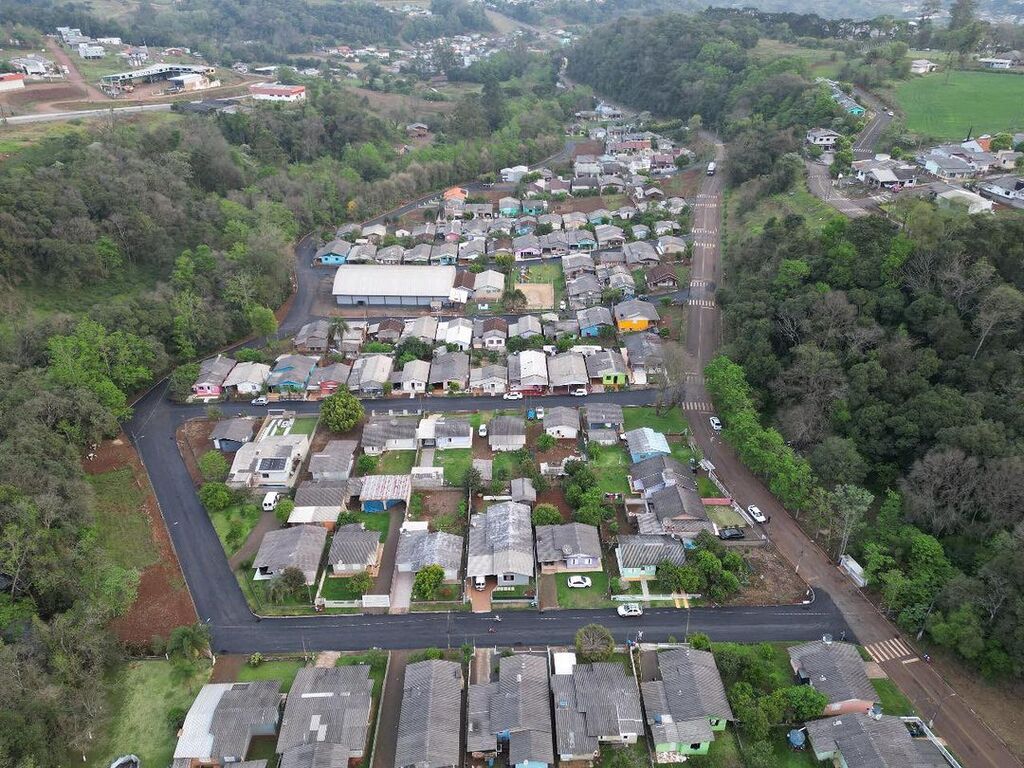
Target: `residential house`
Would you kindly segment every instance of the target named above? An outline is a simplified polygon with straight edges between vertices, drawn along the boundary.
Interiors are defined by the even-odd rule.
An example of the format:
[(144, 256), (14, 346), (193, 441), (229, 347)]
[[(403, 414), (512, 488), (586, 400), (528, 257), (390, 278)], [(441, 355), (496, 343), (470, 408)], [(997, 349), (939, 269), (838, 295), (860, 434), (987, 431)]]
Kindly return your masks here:
[(499, 215), (505, 217), (513, 218), (519, 216), (521, 209), (521, 200), (511, 197), (503, 197), (499, 200), (498, 207)]
[(999, 57), (983, 57), (977, 59), (977, 62), (987, 69), (1006, 70), (1011, 68), (1014, 63), (1012, 59)]
[[(487, 251), (487, 242), (484, 235), (465, 242), (459, 243), (459, 260), (463, 262), (468, 262), (485, 258)], [(465, 233), (468, 237), (473, 237), (473, 234), (467, 226)]]
[(529, 506), (510, 501), (490, 505), (485, 512), (473, 514), (470, 519), (468, 554), (466, 573), (467, 579), (495, 577), (498, 589), (529, 584), (535, 575), (531, 513)]
[(471, 369), (470, 374), (470, 390), (475, 394), (488, 394), (492, 395), (503, 394), (508, 388), (508, 369), (504, 366), (495, 364)]
[(674, 763), (685, 757), (707, 754), (717, 732), (725, 730), (728, 722), (734, 719), (713, 654), (709, 651), (685, 647), (656, 652), (659, 679), (641, 683), (641, 692), (648, 725), (655, 749), (655, 761), (659, 763)]
[(579, 327), (578, 322), (574, 319), (558, 319), (544, 322), (542, 326), (542, 333), (546, 339), (555, 340), (566, 336), (575, 337), (579, 336)]
[(937, 206), (941, 208), (963, 210), (972, 215), (980, 213), (991, 213), (993, 209), (993, 202), (969, 190), (957, 189), (950, 189), (937, 194), (935, 200)]
[(657, 252), (661, 255), (681, 256), (687, 252), (687, 244), (685, 239), (674, 235), (664, 235), (658, 238), (656, 248)]
[(395, 265), (401, 264), (404, 258), (405, 250), (403, 246), (395, 244), (390, 246), (384, 247), (379, 249), (376, 254), (376, 260), (378, 264)]
[(667, 535), (638, 534), (640, 535), (619, 535), (615, 552), (621, 578), (632, 581), (637, 580), (652, 580), (656, 578), (656, 568), (661, 563), (667, 561), (675, 565), (682, 566), (686, 561), (685, 545), (679, 540)]
[(423, 123), (417, 122), (406, 125), (406, 134), (411, 138), (422, 138), (428, 135), (429, 127)]
[(341, 525), (334, 533), (327, 560), (332, 576), (341, 577), (353, 576), (364, 571), (373, 577), (377, 576), (384, 546), (380, 540), (380, 531), (366, 530), (362, 523)]
[(428, 383), (432, 389), (444, 391), (459, 391), (464, 390), (468, 387), (469, 379), (469, 356), (464, 352), (445, 352), (435, 356), (430, 366), (430, 371)]
[(644, 331), (659, 321), (660, 317), (654, 305), (648, 302), (636, 299), (631, 299), (616, 304), (613, 308), (613, 314), (619, 331), (625, 333), (637, 331)]
[(406, 450), (416, 450), (416, 434), (418, 422), (415, 418), (408, 418), (389, 416), (372, 416), (364, 423), (362, 439), (362, 445), (365, 453), (371, 455), (378, 455), (385, 451)]
[(574, 159), (573, 166), (573, 173), (574, 177), (579, 177), (596, 176), (600, 175), (602, 169), (601, 164), (596, 155), (580, 154)]
[(916, 59), (911, 61), (910, 70), (912, 74), (925, 74), (933, 72), (937, 69), (937, 65), (926, 59)]
[(791, 666), (796, 677), (804, 684), (810, 685), (828, 698), (825, 715), (869, 714), (879, 700), (878, 695), (866, 674), (865, 664), (854, 644), (842, 642), (835, 642), (830, 639), (809, 642), (787, 648)]
[(619, 441), (619, 436), (624, 426), (623, 408), (617, 404), (592, 402), (582, 408), (582, 420), (588, 441), (603, 445), (617, 445)]
[(467, 449), (472, 447), (473, 428), (467, 419), (432, 414), (425, 417), (421, 420), (417, 432), (417, 441), (421, 447), (433, 447), (439, 450), (452, 449)]
[(367, 396), (378, 396), (383, 394), (385, 386), (390, 380), (394, 359), (390, 355), (372, 354), (359, 357), (353, 362), (348, 382), (348, 387), (351, 391), (360, 393)]
[[(438, 326), (438, 341), (448, 345), (454, 345), (461, 350), (465, 351), (471, 348), (473, 336), (473, 321), (464, 317), (456, 317), (446, 321), (442, 321)], [(436, 366), (436, 357), (434, 362)]]
[(577, 230), (586, 226), (588, 222), (586, 214), (581, 212), (572, 211), (562, 214), (563, 226), (565, 230)]
[(670, 264), (660, 264), (647, 270), (645, 277), (648, 289), (666, 290), (677, 290), (679, 287), (679, 280), (674, 267)]
[(421, 393), (425, 392), (428, 385), (431, 365), (428, 361), (416, 359), (406, 363), (401, 372), (400, 379), (400, 387), (402, 392)]
[(994, 178), (978, 186), (984, 192), (996, 198), (1017, 201), (1024, 201), (1024, 177), (1006, 176)]
[(297, 352), (323, 354), (328, 350), (331, 333), (328, 321), (323, 318), (303, 325), (292, 340)]
[[(423, 265), (430, 263), (431, 245), (428, 243), (421, 243), (405, 251), (403, 257), (403, 264)], [(428, 237), (433, 238), (433, 233), (431, 230)]]
[(569, 392), (579, 388), (586, 388), (589, 383), (586, 361), (581, 353), (571, 351), (550, 356), (547, 360), (547, 366), (549, 381), (549, 386), (552, 393)]
[(429, 532), (426, 527), (419, 529), (407, 529), (403, 527), (400, 536), (396, 556), (396, 568), (399, 573), (415, 573), (430, 565), (440, 565), (444, 571), (444, 582), (453, 584), (459, 580), (459, 570), (462, 562), (463, 546), (463, 537), (439, 531)]
[(569, 250), (574, 251), (589, 252), (594, 251), (597, 247), (597, 239), (587, 230), (579, 229), (570, 230), (565, 233), (566, 241)]
[(529, 168), (524, 165), (518, 165), (516, 166), (503, 168), (500, 172), (501, 180), (505, 183), (518, 184), (523, 177), (529, 173)]
[(642, 427), (626, 431), (623, 436), (626, 442), (628, 450), (634, 463), (659, 455), (670, 455), (671, 451), (665, 435), (648, 427)]
[(504, 292), (505, 282), (505, 275), (495, 270), (486, 270), (475, 275), (473, 295), (474, 300), (478, 302), (488, 302), (500, 300)]
[(542, 325), (540, 319), (534, 315), (524, 315), (519, 317), (509, 325), (508, 334), (508, 338), (529, 338), (542, 334)]
[(538, 216), (544, 213), (547, 208), (547, 202), (539, 199), (525, 199), (521, 201), (521, 209), (524, 214), (532, 216)]
[(414, 319), (411, 323), (407, 324), (403, 333), (402, 338), (417, 338), (430, 344), (434, 343), (437, 337), (439, 322), (437, 318), (430, 315), (423, 315)]
[(654, 223), (654, 232), (656, 236), (668, 236), (679, 229), (679, 225), (677, 222), (669, 220), (659, 220)]
[(191, 706), (178, 733), (178, 738), (173, 755), (173, 766), (205, 765), (219, 768), (244, 760), (254, 737), (274, 735), (277, 729), (281, 696), (279, 680), (268, 680), (240, 683), (220, 683), (203, 685)]
[(826, 150), (831, 150), (842, 137), (842, 135), (832, 130), (820, 127), (816, 127), (807, 131), (805, 139), (808, 144), (819, 147)]
[(537, 221), (539, 226), (550, 226), (553, 232), (561, 230), (563, 225), (561, 214), (555, 213), (546, 213), (538, 216)]
[(555, 406), (546, 409), (543, 419), (544, 432), (558, 439), (574, 439), (578, 438), (580, 420), (578, 409), (564, 406)]
[(602, 350), (586, 357), (586, 364), (587, 374), (592, 384), (599, 384), (607, 388), (615, 388), (627, 386), (629, 377), (628, 370), (623, 357), (620, 353), (614, 350)]
[(937, 744), (929, 738), (915, 737), (901, 717), (856, 713), (810, 721), (804, 726), (814, 759), (823, 763), (852, 768), (949, 768), (950, 762), (944, 757)]
[(351, 373), (351, 367), (342, 363), (333, 363), (325, 367), (314, 368), (307, 383), (307, 392), (317, 394), (321, 397), (329, 396), (341, 388), (345, 388)]
[(601, 301), (602, 287), (601, 283), (595, 275), (589, 274), (584, 274), (574, 279), (567, 281), (565, 291), (569, 301), (569, 305), (575, 309), (584, 309), (597, 304)]
[(544, 353), (538, 350), (524, 350), (508, 356), (508, 377), (510, 389), (514, 391), (527, 391), (539, 394), (548, 388), (549, 383), (548, 358)]
[(460, 744), (463, 678), (461, 665), (457, 662), (438, 660), (425, 660), (409, 664), (405, 669), (395, 750), (394, 768), (458, 768), (462, 763)]
[(625, 243), (625, 236), (621, 228), (613, 225), (603, 224), (595, 226), (595, 234), (597, 241), (598, 247), (603, 248), (622, 247)]
[(316, 525), (298, 525), (293, 527), (269, 531), (265, 533), (258, 551), (252, 562), (255, 580), (266, 580), (280, 576), (286, 569), (297, 569), (303, 573), (307, 586), (315, 583), (327, 535), (326, 528)]
[(608, 209), (604, 208), (597, 208), (587, 214), (588, 223), (597, 226), (597, 225), (606, 224), (611, 221), (612, 215)]
[(696, 486), (691, 472), (687, 471), (682, 464), (669, 455), (659, 454), (632, 464), (628, 474), (630, 489), (634, 492), (646, 497), (671, 485), (680, 484), (686, 486), (696, 492)]
[(710, 519), (694, 484), (675, 483), (647, 494), (645, 500), (647, 510), (636, 515), (637, 528), (641, 534), (667, 534), (686, 541), (692, 540), (704, 530), (716, 535), (718, 529)]
[(361, 233), (364, 238), (375, 244), (379, 244), (388, 234), (386, 224), (370, 224), (363, 227)]
[(488, 425), (488, 441), (490, 449), (494, 452), (514, 451), (525, 447), (526, 441), (526, 434), (525, 423), (522, 417), (501, 415), (493, 418)]
[(445, 242), (432, 245), (429, 261), (430, 265), (455, 265), (458, 260), (458, 255), (459, 251), (456, 236), (456, 242)]
[(601, 549), (598, 529), (594, 526), (580, 523), (536, 526), (536, 555), (542, 573), (602, 571)]
[(610, 309), (603, 306), (595, 306), (577, 310), (576, 315), (580, 330), (580, 335), (584, 337), (599, 337), (604, 329), (613, 327), (613, 320)]
[(464, 211), (466, 215), (470, 215), (475, 219), (492, 219), (494, 216), (494, 204), (489, 203), (466, 203)]
[(621, 662), (577, 663), (573, 653), (555, 653), (555, 673), (550, 679), (554, 702), (556, 751), (561, 762), (576, 761), (590, 762), (599, 755), (601, 743), (618, 744), (634, 744), (643, 731), (644, 725), (639, 692), (635, 678), (627, 673)]
[(219, 420), (211, 431), (210, 438), (215, 448), (223, 452), (235, 452), (244, 444), (252, 441), (255, 424), (255, 419), (247, 416)]
[(279, 356), (266, 381), (267, 388), (273, 392), (290, 393), (304, 393), (311, 375), (319, 358), (295, 354), (287, 354)]
[(308, 468), (315, 482), (334, 482), (347, 480), (351, 473), (354, 461), (354, 455), (358, 445), (357, 441), (351, 440), (330, 440), (321, 451), (311, 456)]
[(240, 446), (235, 454), (227, 481), (228, 485), (237, 488), (260, 487), (267, 488), (290, 487), (297, 481), (298, 471), (308, 452), (310, 445), (310, 435), (293, 433), (282, 435), (267, 434), (266, 430), (261, 430), (254, 441)]
[(359, 243), (354, 245), (350, 250), (347, 257), (345, 266), (357, 264), (371, 264), (376, 262), (377, 246), (372, 243)]
[(933, 152), (923, 157), (920, 162), (928, 173), (945, 180), (965, 179), (972, 178), (976, 173), (974, 167), (964, 159), (956, 156), (949, 156)]
[(220, 397), (224, 390), (226, 380), (236, 364), (233, 359), (222, 355), (202, 361), (198, 375), (192, 386), (192, 393), (199, 398)]
[(239, 362), (232, 369), (222, 384), (223, 390), (229, 393), (235, 392), (239, 395), (257, 395), (262, 392), (269, 377), (271, 369), (270, 365), (254, 362)]
[(339, 667), (312, 666), (300, 669), (294, 678), (286, 701), (276, 748), (277, 754), (281, 755), (280, 765), (286, 768), (333, 766), (347, 766), (350, 760), (361, 760), (366, 753), (371, 712), (373, 682), (369, 675), (370, 667), (366, 663)]
[(493, 317), (478, 321), (474, 325), (474, 339), (473, 344), (474, 348), (502, 351), (505, 349), (510, 324), (502, 317)]
[(595, 275), (596, 269), (593, 258), (589, 254), (575, 253), (570, 253), (561, 257), (561, 263), (563, 274), (567, 281), (575, 279), (585, 274)]
[(314, 259), (314, 263), (325, 266), (336, 266), (346, 263), (347, 256), (353, 245), (345, 240), (338, 239), (334, 239), (317, 250)]
[(623, 264), (600, 264), (597, 269), (598, 280), (608, 289), (619, 292), (622, 298), (629, 299), (634, 297), (636, 290), (634, 277), (629, 268)]
[(349, 321), (346, 326), (342, 331), (340, 341), (335, 342), (340, 351), (347, 356), (354, 356), (366, 341), (367, 323), (363, 321)]
[(510, 484), (510, 495), (513, 502), (530, 505), (531, 507), (536, 501), (537, 497), (537, 493), (531, 478), (513, 478)]
[(634, 383), (645, 384), (654, 376), (661, 373), (664, 369), (664, 355), (663, 342), (659, 336), (651, 332), (628, 334), (623, 340), (626, 361), (631, 371)]
[(399, 504), (408, 504), (411, 493), (411, 477), (407, 475), (368, 475), (363, 478), (359, 496), (360, 505), (363, 512), (384, 512)]
[(658, 253), (652, 245), (644, 241), (636, 241), (624, 245), (623, 250), (626, 266), (631, 268), (644, 267), (660, 263), (660, 257)]
[(512, 245), (514, 257), (517, 261), (539, 258), (543, 255), (540, 241), (536, 235), (529, 233), (520, 235), (514, 238)]
[(498, 680), (470, 684), (468, 689), (466, 751), (474, 756), (481, 755), (491, 758), (501, 752), (506, 752), (506, 765), (516, 768), (546, 768), (554, 765), (554, 760), (547, 660), (543, 655), (515, 654), (501, 657), (498, 663)]

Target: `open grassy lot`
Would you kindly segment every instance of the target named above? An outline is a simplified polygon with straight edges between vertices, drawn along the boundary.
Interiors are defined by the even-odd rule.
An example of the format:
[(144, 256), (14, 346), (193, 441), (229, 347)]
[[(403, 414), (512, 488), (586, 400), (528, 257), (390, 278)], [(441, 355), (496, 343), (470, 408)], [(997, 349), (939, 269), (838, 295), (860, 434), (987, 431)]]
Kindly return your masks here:
[(625, 430), (630, 430), (646, 426), (663, 433), (680, 433), (686, 430), (686, 421), (681, 410), (674, 407), (659, 414), (654, 407), (641, 406), (623, 408)]
[(411, 470), (414, 465), (416, 457), (416, 451), (404, 450), (402, 451), (389, 451), (380, 455), (375, 474), (396, 474), (405, 475), (410, 474)]
[(256, 504), (234, 505), (221, 512), (210, 513), (211, 521), (226, 553), (229, 557), (238, 551), (260, 519), (261, 511)]
[(238, 682), (247, 682), (271, 680), (281, 681), (281, 691), (287, 693), (290, 689), (299, 670), (306, 666), (305, 662), (301, 659), (281, 659), (283, 660), (265, 661), (255, 667), (246, 664), (242, 666), (238, 676)]
[(746, 523), (744, 519), (730, 507), (724, 506), (705, 506), (709, 517), (719, 528), (726, 527), (745, 527)]
[(878, 694), (884, 713), (888, 715), (901, 716), (912, 716), (917, 714), (916, 710), (906, 697), (889, 678), (878, 678), (870, 681)]
[[(65, 288), (50, 286), (24, 284), (17, 287), (16, 293), (33, 314), (48, 314), (54, 312), (83, 313), (93, 306), (99, 304), (113, 304), (119, 300), (138, 296), (142, 292), (153, 288), (160, 277), (158, 270), (125, 266), (115, 271), (109, 278), (91, 285), (77, 285)], [(0, 141), (7, 141), (6, 135), (1, 135)]]
[(702, 498), (717, 498), (721, 496), (721, 493), (716, 485), (707, 477), (702, 476), (697, 478), (697, 488)]
[(686, 466), (691, 458), (697, 458), (697, 454), (690, 449), (689, 445), (683, 442), (670, 443), (670, 448), (672, 457)]
[(806, 63), (810, 76), (836, 78), (845, 60), (845, 55), (841, 52), (828, 49), (807, 48), (773, 39), (760, 38), (752, 52), (754, 57), (766, 62), (772, 60), (783, 57), (790, 57), (800, 59)]
[(554, 289), (554, 300), (556, 306), (564, 297), (565, 283), (561, 267), (558, 263), (544, 263), (544, 264), (529, 265), (525, 282), (534, 283), (546, 283), (552, 285)]
[(629, 489), (628, 478), (628, 470), (631, 463), (628, 455), (622, 446), (601, 446), (593, 445), (588, 449), (594, 453), (590, 461), (598, 481), (598, 486), (603, 493), (628, 493)]
[[(608, 599), (608, 575), (602, 571), (597, 572), (563, 573), (552, 574), (556, 582), (559, 608), (602, 608), (612, 606), (613, 602)], [(588, 588), (569, 588), (567, 582), (568, 578), (574, 575), (579, 575), (591, 578), (592, 586)]]
[(461, 486), (467, 470), (472, 466), (472, 449), (449, 449), (441, 451), (435, 451), (433, 466), (443, 467), (445, 480), (449, 485)]
[(518, 469), (521, 460), (518, 452), (512, 452), (506, 451), (493, 453), (492, 477), (504, 477), (511, 479), (520, 476)]
[(105, 768), (116, 758), (125, 754), (134, 754), (140, 757), (143, 765), (152, 766), (170, 765), (176, 741), (176, 729), (168, 722), (171, 710), (188, 708), (201, 687), (209, 680), (211, 668), (206, 662), (193, 668), (163, 660), (133, 661), (124, 667), (113, 682), (111, 704), (111, 720), (109, 730), (97, 734), (96, 746), (89, 752), (87, 765)]
[(87, 478), (96, 495), (96, 529), (98, 542), (117, 564), (141, 570), (157, 561), (158, 554), (152, 541), (148, 518), (142, 507), (145, 500), (145, 491), (137, 485), (131, 468), (124, 467)]
[(818, 232), (831, 220), (841, 216), (836, 210), (813, 195), (807, 187), (806, 180), (801, 175), (790, 192), (774, 195), (758, 200), (751, 210), (740, 212), (738, 203), (743, 194), (733, 194), (729, 196), (728, 228), (729, 247), (733, 247), (749, 237), (760, 234), (766, 222), (773, 217), (781, 220), (792, 213), (803, 217), (811, 231)]
[(905, 114), (907, 130), (937, 139), (961, 140), (973, 126), (975, 134), (1019, 130), (1024, 121), (1024, 77), (990, 72), (966, 71), (949, 71), (920, 76), (901, 82), (894, 90), (900, 109)]

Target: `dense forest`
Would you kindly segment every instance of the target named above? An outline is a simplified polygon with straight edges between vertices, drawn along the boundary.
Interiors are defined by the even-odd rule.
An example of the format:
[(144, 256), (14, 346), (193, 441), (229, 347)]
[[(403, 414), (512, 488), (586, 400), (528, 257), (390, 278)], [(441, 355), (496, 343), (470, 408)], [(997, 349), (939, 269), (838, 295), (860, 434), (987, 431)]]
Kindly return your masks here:
[(709, 367), (709, 384), (725, 414), (727, 439), (834, 555), (846, 550), (858, 556), (891, 615), (909, 632), (925, 629), (932, 639), (979, 666), (987, 676), (1024, 675), (1024, 453), (1024, 220), (943, 214), (926, 202), (913, 202), (898, 211), (899, 228), (886, 218), (838, 219), (814, 233), (799, 216), (770, 220), (760, 234), (729, 246), (725, 269), (730, 279), (719, 291), (727, 337), (726, 356)]

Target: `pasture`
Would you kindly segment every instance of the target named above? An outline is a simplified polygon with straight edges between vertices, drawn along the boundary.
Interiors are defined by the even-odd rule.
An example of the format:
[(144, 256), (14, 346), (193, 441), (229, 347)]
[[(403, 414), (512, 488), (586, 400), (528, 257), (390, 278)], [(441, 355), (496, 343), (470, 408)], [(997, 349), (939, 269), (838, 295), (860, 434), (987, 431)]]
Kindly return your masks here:
[(973, 128), (973, 134), (1021, 131), (1024, 126), (1024, 76), (976, 71), (950, 71), (915, 77), (901, 83), (894, 89), (900, 110), (904, 113), (908, 132), (939, 140), (962, 140)]

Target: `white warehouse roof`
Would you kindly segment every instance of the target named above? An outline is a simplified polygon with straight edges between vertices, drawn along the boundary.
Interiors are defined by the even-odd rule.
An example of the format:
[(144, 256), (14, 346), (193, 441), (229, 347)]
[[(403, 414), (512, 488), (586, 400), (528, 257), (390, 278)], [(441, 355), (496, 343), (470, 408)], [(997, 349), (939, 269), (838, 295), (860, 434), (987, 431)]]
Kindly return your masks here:
[(415, 297), (442, 297), (447, 300), (454, 284), (456, 267), (447, 266), (347, 264), (338, 267), (334, 280), (332, 293), (336, 296), (392, 296)]

